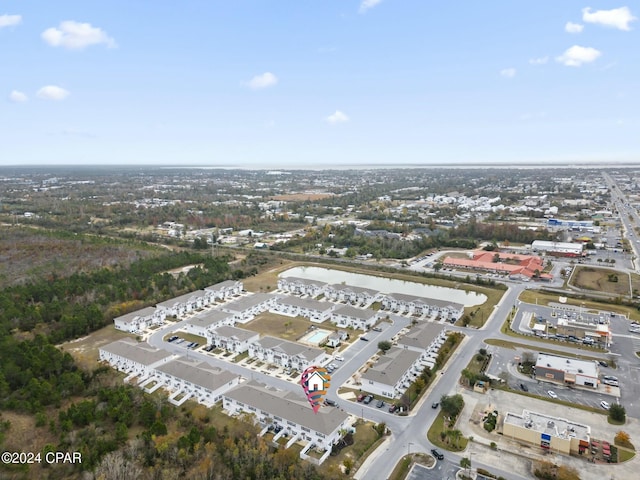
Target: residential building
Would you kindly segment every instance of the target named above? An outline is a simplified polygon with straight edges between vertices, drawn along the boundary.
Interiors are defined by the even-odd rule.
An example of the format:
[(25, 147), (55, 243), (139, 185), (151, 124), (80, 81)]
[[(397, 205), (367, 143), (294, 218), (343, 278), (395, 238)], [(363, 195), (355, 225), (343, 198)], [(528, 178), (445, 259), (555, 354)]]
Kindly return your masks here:
[(223, 301), (239, 295), (244, 291), (243, 281), (227, 280), (211, 286), (204, 288), (205, 294), (210, 298), (209, 303), (216, 301)]
[(318, 281), (295, 277), (280, 277), (278, 280), (278, 289), (296, 295), (307, 295), (314, 298), (324, 293), (325, 288), (327, 284), (324, 282)]
[(368, 306), (376, 300), (380, 293), (376, 290), (365, 288), (341, 284), (333, 284), (327, 286), (325, 290), (325, 296), (333, 301), (350, 303), (354, 305), (359, 305)]
[(246, 323), (253, 319), (255, 316), (272, 308), (273, 308), (278, 297), (274, 294), (262, 293), (253, 293), (237, 299), (220, 306), (220, 309), (233, 315), (234, 320), (239, 323)]
[(362, 390), (389, 398), (397, 398), (402, 395), (424, 368), (421, 363), (421, 354), (415, 351), (396, 347), (393, 347), (383, 355), (379, 357), (375, 365), (361, 375), (361, 380)]
[(159, 325), (163, 323), (165, 319), (165, 313), (163, 310), (152, 307), (147, 307), (140, 310), (136, 311), (114, 318), (114, 324), (116, 329), (132, 333), (137, 333), (153, 325)]
[(172, 354), (164, 350), (160, 350), (150, 346), (146, 343), (139, 343), (129, 339), (123, 339), (108, 344), (99, 348), (99, 360), (107, 362), (115, 369), (128, 374), (125, 380), (136, 377), (140, 379), (144, 379), (150, 376), (156, 367), (169, 361), (173, 358)]
[(211, 339), (213, 330), (223, 325), (234, 325), (235, 322), (233, 314), (217, 309), (213, 309), (204, 311), (182, 322), (182, 326), (184, 331), (207, 338), (209, 340)]
[(433, 315), (437, 314), (447, 319), (451, 319), (456, 320), (461, 317), (464, 311), (464, 305), (453, 302), (398, 293), (392, 293), (383, 295), (381, 301), (382, 307), (387, 310), (391, 310), (408, 315), (420, 316)]
[(369, 309), (356, 308), (350, 305), (338, 306), (331, 316), (331, 322), (342, 328), (350, 328), (362, 330), (367, 330), (374, 326), (379, 318), (379, 312)]
[(535, 369), (535, 373), (536, 379), (561, 385), (566, 385), (588, 387), (593, 389), (597, 389), (599, 372), (598, 364), (593, 361), (587, 361), (564, 357), (543, 353), (538, 353)]
[(286, 368), (291, 368), (302, 371), (310, 366), (322, 364), (328, 354), (322, 349), (312, 347), (270, 336), (266, 336), (255, 342), (249, 345), (249, 356), (265, 362), (277, 365)]
[(437, 353), (446, 340), (447, 336), (447, 331), (438, 323), (423, 322), (414, 325), (408, 333), (400, 337), (397, 342), (399, 348), (408, 349), (420, 353)]
[(157, 308), (165, 312), (166, 316), (171, 316), (180, 317), (197, 309), (201, 308), (206, 305), (206, 296), (204, 290), (196, 290), (198, 291), (191, 292), (157, 304)]
[(259, 340), (259, 334), (252, 331), (231, 326), (221, 326), (211, 331), (211, 343), (217, 348), (221, 348), (228, 351), (236, 353), (242, 353), (248, 350), (251, 344)]
[(591, 439), (591, 431), (590, 426), (569, 420), (540, 413), (524, 410), (521, 415), (509, 412), (506, 413), (503, 424), (503, 437), (540, 447), (544, 451), (546, 451), (568, 455), (581, 455), (589, 451)]
[(154, 379), (170, 391), (169, 401), (178, 405), (191, 398), (203, 404), (210, 406), (222, 399), (222, 395), (232, 388), (239, 385), (240, 376), (202, 362), (195, 361), (180, 357), (155, 368)]
[(317, 450), (326, 452), (317, 463), (321, 463), (329, 455), (332, 448), (342, 437), (343, 432), (350, 428), (350, 416), (340, 409), (333, 407), (322, 407), (315, 415), (306, 398), (292, 393), (269, 388), (262, 384), (255, 381), (249, 381), (227, 392), (223, 397), (223, 407), (231, 414), (236, 414), (242, 412), (253, 415), (256, 423), (263, 427), (261, 434), (265, 433), (271, 429), (280, 431), (274, 436), (274, 441), (286, 434), (288, 439), (287, 448), (297, 442), (307, 442), (307, 446), (302, 450), (301, 457), (308, 458), (305, 454), (313, 445)]
[(331, 313), (335, 307), (335, 304), (328, 302), (323, 302), (308, 298), (303, 298), (292, 296), (284, 296), (277, 299), (272, 308), (272, 311), (291, 316), (301, 316), (306, 318), (315, 323), (321, 323), (327, 320), (331, 317)]

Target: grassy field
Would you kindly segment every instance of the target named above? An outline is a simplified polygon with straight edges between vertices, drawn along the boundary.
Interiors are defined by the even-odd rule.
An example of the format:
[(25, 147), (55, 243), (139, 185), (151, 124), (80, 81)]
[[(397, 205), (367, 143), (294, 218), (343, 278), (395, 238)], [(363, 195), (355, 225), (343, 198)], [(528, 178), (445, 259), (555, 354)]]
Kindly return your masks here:
[[(601, 358), (593, 357), (586, 354), (576, 354), (568, 352), (563, 352), (540, 346), (535, 346), (499, 339), (494, 339), (490, 338), (485, 340), (485, 344), (503, 347), (501, 348), (520, 349), (549, 353), (551, 354), (584, 360), (591, 360), (596, 361), (601, 360)], [(581, 348), (586, 346), (577, 345), (577, 348)], [(609, 363), (611, 365), (610, 360)]]
[[(277, 337), (292, 341), (295, 341), (303, 335), (314, 324), (308, 319), (301, 317), (290, 317), (268, 312), (264, 312), (251, 321), (244, 325), (243, 328), (254, 331), (263, 335), (268, 335)], [(327, 327), (333, 327), (330, 323)], [(323, 330), (326, 327), (322, 325)], [(326, 328), (332, 330), (334, 328)]]
[[(612, 269), (600, 268), (596, 268), (585, 266), (577, 266), (571, 279), (571, 283), (575, 286), (580, 288), (602, 292), (620, 296), (628, 295), (631, 293), (629, 275), (623, 272)], [(609, 281), (614, 278), (618, 281)]]
[(136, 335), (117, 330), (112, 324), (94, 332), (87, 336), (61, 344), (59, 347), (72, 355), (80, 367), (86, 370), (91, 370), (96, 367), (99, 356), (98, 352), (99, 348), (109, 343), (125, 338), (135, 339)]
[(468, 438), (461, 436), (456, 445), (455, 443), (447, 437), (444, 442), (441, 439), (441, 433), (447, 430), (444, 423), (444, 417), (441, 415), (437, 415), (428, 431), (427, 436), (430, 442), (434, 444), (437, 447), (447, 450), (457, 452), (465, 450), (468, 442)]
[(351, 458), (354, 464), (354, 472), (358, 466), (361, 465), (370, 453), (374, 451), (378, 441), (382, 441), (385, 437), (379, 438), (377, 432), (372, 428), (376, 425), (370, 422), (363, 423), (359, 422), (356, 428), (356, 433), (353, 435), (354, 439), (354, 443), (341, 449), (339, 454), (335, 456), (329, 456), (320, 469), (328, 468), (333, 465), (337, 466), (342, 464), (345, 458)]

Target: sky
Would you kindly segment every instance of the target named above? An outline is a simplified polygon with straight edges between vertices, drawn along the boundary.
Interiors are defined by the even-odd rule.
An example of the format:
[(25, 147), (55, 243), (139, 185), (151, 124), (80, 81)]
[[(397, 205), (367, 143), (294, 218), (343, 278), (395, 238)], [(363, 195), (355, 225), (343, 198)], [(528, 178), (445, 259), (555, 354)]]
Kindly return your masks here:
[(152, 0), (95, 2), (59, 0), (45, 9), (42, 2), (7, 0), (0, 3), (0, 165), (82, 164), (215, 165), (272, 168), (286, 166), (370, 165), (563, 162), (640, 162), (640, 4), (633, 2), (554, 0), (456, 0)]

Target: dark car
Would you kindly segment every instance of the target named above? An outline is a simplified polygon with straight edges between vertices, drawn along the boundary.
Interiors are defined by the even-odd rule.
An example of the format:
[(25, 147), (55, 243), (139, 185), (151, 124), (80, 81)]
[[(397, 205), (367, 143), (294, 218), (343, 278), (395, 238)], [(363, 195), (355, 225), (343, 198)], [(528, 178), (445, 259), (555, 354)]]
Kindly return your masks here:
[(598, 361), (599, 365), (606, 368), (608, 367), (608, 363), (604, 361)]
[(433, 402), (432, 404), (432, 408), (435, 409), (439, 407), (439, 402)]
[(364, 341), (368, 341), (369, 340), (365, 337), (363, 336), (359, 338), (361, 339), (360, 340)]
[(376, 405), (377, 408), (382, 408), (385, 404), (386, 403), (382, 400), (379, 400)]
[(328, 406), (337, 406), (337, 403), (333, 400), (329, 399), (325, 399), (324, 403)]
[(173, 336), (172, 336), (166, 341), (171, 342), (172, 342), (176, 341), (179, 337), (175, 335)]
[(444, 455), (436, 449), (432, 449), (431, 452), (435, 458), (436, 457), (438, 460), (442, 460), (444, 459)]
[(209, 345), (205, 347), (204, 350), (208, 352), (210, 352), (216, 347), (213, 345)]
[(390, 413), (394, 413), (397, 409), (398, 408), (397, 405), (393, 404), (391, 404), (388, 409), (388, 410)]
[(369, 404), (373, 400), (373, 396), (372, 395), (368, 395), (364, 398), (363, 403), (365, 404)]
[(525, 384), (521, 383), (520, 384), (520, 389), (525, 392), (528, 392), (528, 388)]

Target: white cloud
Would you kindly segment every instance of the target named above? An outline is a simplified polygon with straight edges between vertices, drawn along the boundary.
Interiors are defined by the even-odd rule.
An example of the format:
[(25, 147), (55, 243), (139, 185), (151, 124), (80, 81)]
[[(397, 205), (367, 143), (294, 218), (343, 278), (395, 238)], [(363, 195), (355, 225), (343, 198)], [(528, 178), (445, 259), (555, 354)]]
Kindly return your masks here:
[(500, 71), (500, 75), (506, 78), (511, 78), (515, 77), (516, 73), (516, 69), (514, 68), (507, 68)]
[(278, 83), (278, 78), (273, 74), (269, 72), (266, 72), (262, 74), (254, 77), (248, 82), (247, 81), (245, 85), (254, 90), (262, 89), (274, 86)]
[(568, 49), (560, 56), (556, 57), (556, 61), (565, 65), (566, 66), (571, 66), (578, 67), (585, 63), (590, 63), (594, 61), (602, 55), (600, 51), (591, 47), (585, 47), (574, 45)]
[(632, 15), (632, 13), (627, 6), (609, 10), (602, 10), (592, 11), (591, 7), (582, 8), (583, 17), (582, 18), (584, 22), (592, 23), (627, 31), (630, 30), (629, 23), (638, 19)]
[(333, 124), (344, 123), (348, 121), (349, 121), (349, 117), (344, 113), (336, 109), (335, 113), (334, 113), (330, 115), (325, 119), (328, 123)]
[(569, 33), (579, 33), (583, 31), (584, 27), (584, 25), (579, 24), (568, 21), (565, 25), (565, 31)]
[(529, 60), (529, 64), (534, 65), (542, 65), (547, 63), (549, 59), (549, 57), (548, 56), (543, 56), (545, 57), (532, 58)]
[(27, 95), (22, 92), (15, 90), (13, 90), (9, 95), (9, 100), (15, 103), (22, 103), (28, 101), (28, 99)]
[(0, 15), (0, 28), (18, 25), (22, 22), (22, 18), (21, 15), (14, 15), (2, 14), (4, 15)]
[(376, 6), (382, 2), (382, 0), (362, 0), (359, 9), (359, 13), (364, 13), (368, 10)]
[(92, 45), (105, 44), (108, 48), (113, 48), (117, 46), (113, 38), (109, 37), (102, 29), (95, 27), (88, 23), (81, 23), (73, 21), (64, 21), (60, 23), (59, 28), (52, 27), (42, 32), (41, 37), (48, 44), (55, 47), (64, 47), (69, 49), (80, 50)]
[(69, 96), (70, 92), (60, 87), (52, 85), (48, 85), (50, 86), (45, 86), (38, 90), (37, 95), (40, 99), (59, 101), (63, 100)]

